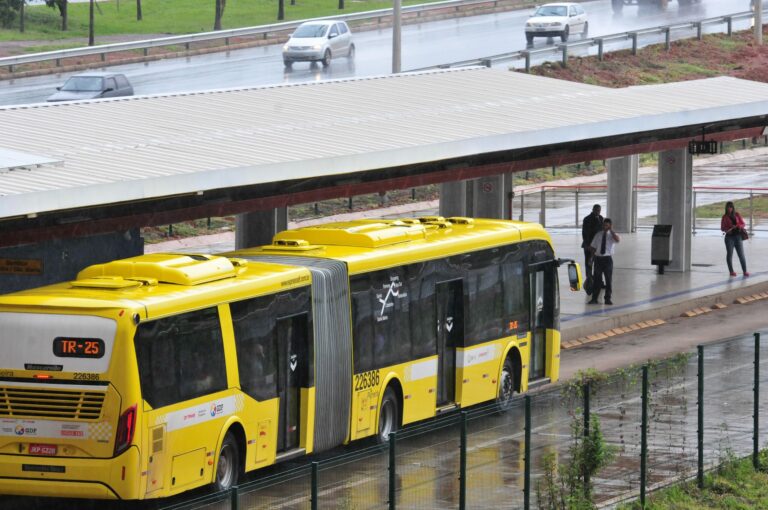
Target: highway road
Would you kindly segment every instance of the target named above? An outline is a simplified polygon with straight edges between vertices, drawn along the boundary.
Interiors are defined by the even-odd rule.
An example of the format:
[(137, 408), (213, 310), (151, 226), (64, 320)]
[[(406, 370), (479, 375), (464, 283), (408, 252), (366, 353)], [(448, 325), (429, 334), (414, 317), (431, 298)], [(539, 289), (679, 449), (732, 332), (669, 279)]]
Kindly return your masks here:
[[(136, 94), (153, 94), (285, 83), (311, 82), (332, 79), (388, 74), (391, 70), (391, 29), (355, 33), (357, 54), (353, 62), (343, 58), (334, 60), (328, 68), (306, 63), (295, 64), (291, 70), (285, 70), (281, 59), (281, 44), (221, 53), (111, 67), (114, 71), (126, 73), (134, 85)], [(402, 70), (414, 69), (520, 50), (525, 48), (524, 23), (533, 10), (524, 10), (404, 26), (402, 37)], [(589, 17), (590, 33), (592, 37), (719, 16), (749, 10), (749, 0), (708, 0), (683, 8), (672, 0), (665, 11), (640, 9), (636, 6), (625, 7), (620, 15), (614, 14), (609, 0), (583, 2)], [(60, 74), (0, 81), (0, 105), (26, 104), (44, 101), (69, 75)], [(558, 42), (536, 39), (534, 49)], [(734, 23), (734, 29), (746, 29), (749, 22)]]

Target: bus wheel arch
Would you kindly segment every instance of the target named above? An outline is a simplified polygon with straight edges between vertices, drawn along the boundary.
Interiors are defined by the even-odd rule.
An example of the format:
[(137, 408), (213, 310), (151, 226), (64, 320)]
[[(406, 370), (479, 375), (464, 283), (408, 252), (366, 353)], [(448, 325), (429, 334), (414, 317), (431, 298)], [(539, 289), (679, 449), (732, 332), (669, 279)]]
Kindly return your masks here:
[[(220, 491), (227, 490), (238, 483), (238, 480), (243, 477), (246, 455), (246, 438), (242, 423), (235, 421), (223, 427), (216, 451), (212, 482), (215, 490)], [(231, 467), (231, 472), (220, 472), (220, 468), (224, 468), (224, 471)], [(220, 463), (227, 462), (232, 466), (225, 466)]]
[(512, 399), (516, 393), (520, 393), (522, 373), (522, 360), (518, 349), (513, 347), (507, 353), (502, 364), (499, 375), (499, 389), (497, 397), (497, 403), (499, 408), (499, 412), (505, 412), (510, 409)]
[(402, 426), (403, 406), (403, 390), (400, 382), (397, 378), (393, 377), (383, 387), (384, 389), (379, 400), (380, 402), (376, 422), (375, 435), (377, 443), (382, 444), (387, 443), (389, 439), (389, 434), (396, 431)]

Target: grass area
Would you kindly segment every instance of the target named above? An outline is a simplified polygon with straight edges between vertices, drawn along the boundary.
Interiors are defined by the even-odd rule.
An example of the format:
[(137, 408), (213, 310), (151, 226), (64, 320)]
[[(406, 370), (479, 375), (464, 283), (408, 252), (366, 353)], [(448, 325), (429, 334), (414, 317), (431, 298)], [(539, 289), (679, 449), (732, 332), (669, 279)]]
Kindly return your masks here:
[[(696, 218), (720, 218), (724, 213), (725, 201), (696, 207)], [(753, 214), (755, 218), (768, 218), (768, 196), (753, 196)], [(733, 200), (735, 208), (745, 219), (749, 213), (750, 207), (749, 198)]]
[[(162, 34), (175, 35), (211, 31), (214, 23), (215, 0), (142, 0), (143, 21), (136, 21), (136, 0), (111, 0), (96, 3), (100, 9), (95, 12), (95, 29), (97, 40), (99, 36), (134, 34)], [(18, 31), (18, 19), (10, 27), (0, 30), (0, 41), (16, 41), (50, 39), (56, 40), (74, 37), (88, 37), (89, 7), (87, 3), (70, 3), (68, 7), (68, 31), (61, 32), (61, 20), (58, 10), (44, 6), (27, 6), (26, 11), (26, 29), (23, 34)], [(339, 0), (296, 0), (293, 6), (290, 0), (285, 0), (285, 21), (304, 19), (387, 8), (393, 6), (390, 0), (345, 0), (345, 10), (338, 10)], [(222, 21), (223, 29), (237, 28), (277, 23), (278, 2), (273, 0), (228, 0)], [(437, 0), (402, 0), (402, 6), (431, 2)]]
[[(761, 470), (754, 471), (751, 458), (741, 459), (729, 459), (719, 468), (705, 477), (705, 487), (702, 491), (698, 489), (695, 482), (685, 482), (654, 493), (646, 502), (646, 510), (741, 510), (768, 509), (768, 452), (764, 450), (759, 454)], [(620, 506), (619, 510), (640, 510), (639, 501), (631, 504)]]
[(764, 82), (768, 81), (768, 75), (765, 71), (765, 63), (768, 58), (768, 47), (755, 45), (751, 30), (735, 32), (731, 38), (725, 34), (706, 34), (701, 42), (695, 38), (675, 41), (668, 52), (662, 43), (644, 48), (634, 55), (628, 50), (607, 53), (602, 62), (593, 56), (570, 58), (566, 68), (554, 61), (531, 69), (532, 74), (616, 88), (637, 85), (674, 82), (724, 75)]

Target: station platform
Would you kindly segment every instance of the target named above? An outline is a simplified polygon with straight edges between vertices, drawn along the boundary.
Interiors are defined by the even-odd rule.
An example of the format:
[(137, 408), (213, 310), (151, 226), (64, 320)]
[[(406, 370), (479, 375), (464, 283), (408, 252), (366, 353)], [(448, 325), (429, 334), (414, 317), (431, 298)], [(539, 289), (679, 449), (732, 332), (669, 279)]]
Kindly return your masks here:
[[(589, 297), (584, 291), (568, 292), (565, 273), (561, 271), (561, 320), (562, 344), (565, 349), (577, 347), (583, 343), (603, 339), (636, 329), (657, 325), (662, 321), (680, 316), (687, 312), (697, 314), (706, 313), (719, 303), (730, 305), (738, 299), (768, 299), (768, 257), (763, 256), (768, 250), (768, 236), (761, 237), (762, 231), (743, 243), (750, 277), (742, 277), (737, 255), (733, 254), (733, 263), (738, 275), (730, 278), (725, 259), (726, 253), (723, 237), (718, 231), (700, 231), (693, 237), (692, 254), (692, 270), (686, 273), (666, 271), (658, 275), (656, 266), (651, 265), (651, 229), (629, 234), (620, 234), (621, 242), (615, 247), (612, 305), (603, 305), (603, 294), (598, 305), (587, 304)], [(146, 245), (146, 253), (162, 251), (215, 253), (234, 250), (234, 233), (219, 234)], [(436, 214), (437, 202), (424, 202), (369, 211), (345, 214), (290, 225), (291, 228), (329, 221), (339, 221), (363, 217), (414, 217)], [(556, 255), (561, 258), (572, 258), (583, 266), (584, 262), (580, 229), (548, 229), (553, 241)]]
[[(733, 264), (738, 276), (730, 278), (726, 262), (726, 251), (723, 237), (718, 231), (705, 231), (694, 236), (692, 243), (692, 267), (689, 273), (667, 271), (659, 275), (656, 266), (651, 265), (651, 230), (642, 230), (632, 234), (619, 234), (622, 240), (615, 246), (612, 305), (604, 305), (602, 293), (598, 305), (587, 304), (589, 298), (585, 292), (561, 292), (561, 322), (563, 346), (567, 348), (580, 339), (603, 339), (587, 337), (621, 333), (617, 329), (649, 326), (648, 322), (678, 317), (687, 312), (695, 314), (707, 313), (718, 304), (730, 305), (740, 298), (768, 299), (768, 295), (758, 296), (768, 290), (768, 258), (762, 256), (768, 248), (768, 238), (757, 236), (743, 242), (749, 277), (743, 277), (737, 255), (733, 254)], [(584, 261), (580, 230), (550, 230), (557, 255), (562, 258), (573, 258), (583, 265)]]

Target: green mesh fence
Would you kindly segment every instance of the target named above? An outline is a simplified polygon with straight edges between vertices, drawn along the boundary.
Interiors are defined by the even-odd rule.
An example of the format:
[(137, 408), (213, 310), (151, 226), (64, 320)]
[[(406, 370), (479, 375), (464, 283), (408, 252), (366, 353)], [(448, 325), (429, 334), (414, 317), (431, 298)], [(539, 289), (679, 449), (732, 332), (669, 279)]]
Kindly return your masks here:
[(485, 406), (467, 414), (467, 461), (466, 465), (467, 489), (467, 508), (477, 509), (488, 508), (519, 508), (523, 506), (524, 440), (525, 412), (523, 399), (518, 399), (505, 413), (499, 413), (495, 405)]
[(311, 508), (311, 470), (307, 465), (299, 468), (267, 477), (238, 487), (238, 502), (240, 510), (264, 510), (273, 509), (302, 510)]
[[(386, 509), (393, 493), (397, 509), (434, 509), (459, 508), (461, 493), (461, 413), (454, 413), (408, 427), (397, 434), (394, 485), (390, 487), (389, 445), (375, 445), (370, 439), (317, 457), (294, 461), (299, 467), (267, 475), (256, 473), (238, 488), (237, 506), (250, 509), (275, 508), (298, 509), (312, 508), (311, 461), (317, 462), (317, 508)], [(696, 350), (665, 361), (651, 363), (648, 370), (647, 489), (651, 490), (697, 476), (698, 360)], [(494, 403), (466, 409), (466, 473), (464, 479), (467, 508), (523, 508), (525, 480), (525, 408), (522, 396), (503, 414)], [(748, 457), (753, 451), (754, 362), (754, 337), (750, 335), (704, 347), (704, 465), (707, 470), (735, 457)], [(642, 368), (633, 367), (607, 375), (591, 374), (589, 408), (592, 416), (598, 419), (604, 443), (612, 453), (612, 460), (591, 478), (593, 502), (609, 506), (639, 497), (641, 481)], [(530, 468), (530, 508), (549, 508), (548, 503), (562, 498), (576, 433), (583, 434), (585, 400), (581, 384), (568, 383), (531, 393)], [(760, 448), (768, 444), (768, 358), (760, 361)], [(230, 493), (196, 499), (176, 508), (230, 509)]]
[(365, 510), (374, 509), (386, 509), (388, 504), (388, 449), (386, 444), (381, 446), (367, 446), (357, 451), (337, 456), (327, 461), (321, 463), (318, 472), (318, 508), (355, 509)]
[(396, 476), (395, 480), (397, 508), (438, 509), (451, 508), (458, 505), (459, 448), (460, 442), (458, 423), (458, 416), (454, 415), (433, 420), (425, 425), (401, 432), (397, 440)]

